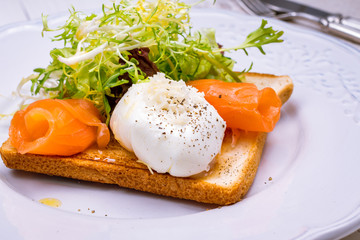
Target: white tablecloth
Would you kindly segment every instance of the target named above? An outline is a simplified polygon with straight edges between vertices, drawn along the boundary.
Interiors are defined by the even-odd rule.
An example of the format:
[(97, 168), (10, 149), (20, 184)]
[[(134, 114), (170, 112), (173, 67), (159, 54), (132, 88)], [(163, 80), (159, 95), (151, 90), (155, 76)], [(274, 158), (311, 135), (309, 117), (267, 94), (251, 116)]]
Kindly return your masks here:
[[(1, 0), (0, 15), (0, 26), (20, 22), (36, 19), (40, 18), (42, 13), (49, 15), (64, 13), (72, 6), (79, 10), (96, 9), (105, 1), (97, 0), (16, 0)], [(360, 18), (360, 0), (320, 0), (316, 1), (308, 0), (296, 0), (299, 2), (323, 9), (335, 13), (341, 13), (344, 15)], [(244, 10), (239, 5), (236, 0), (217, 0), (214, 6), (212, 0), (207, 0), (198, 6), (202, 7), (221, 8), (239, 12), (239, 14), (246, 14)], [(355, 240), (360, 239), (360, 229), (344, 239), (345, 240)], [(355, 47), (360, 49), (360, 45), (351, 43)], [(197, 2), (193, 0), (184, 0), (187, 2)]]

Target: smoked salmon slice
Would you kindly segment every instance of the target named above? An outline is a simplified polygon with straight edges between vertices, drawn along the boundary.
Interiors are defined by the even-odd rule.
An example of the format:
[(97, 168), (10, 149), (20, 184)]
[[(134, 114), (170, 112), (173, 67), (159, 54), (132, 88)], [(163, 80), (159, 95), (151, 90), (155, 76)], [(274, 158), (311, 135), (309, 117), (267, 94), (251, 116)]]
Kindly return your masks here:
[(205, 99), (217, 110), (219, 114), (226, 122), (228, 128), (236, 129), (240, 129), (248, 131), (269, 132), (273, 130), (280, 117), (281, 101), (274, 90), (271, 88), (265, 88), (259, 91), (254, 84), (248, 83), (233, 83), (209, 79), (205, 79), (203, 80), (197, 80), (188, 82), (189, 85), (194, 87), (205, 94)]
[(24, 109), (16, 112), (11, 122), (9, 133), (11, 143), (17, 150), (21, 154), (29, 153), (45, 155), (56, 155), (69, 156), (83, 151), (96, 142), (101, 149), (106, 146), (110, 140), (110, 133), (106, 124), (101, 122), (101, 117), (98, 110), (90, 101), (81, 99), (68, 99), (64, 100), (56, 99), (45, 99), (34, 102)]

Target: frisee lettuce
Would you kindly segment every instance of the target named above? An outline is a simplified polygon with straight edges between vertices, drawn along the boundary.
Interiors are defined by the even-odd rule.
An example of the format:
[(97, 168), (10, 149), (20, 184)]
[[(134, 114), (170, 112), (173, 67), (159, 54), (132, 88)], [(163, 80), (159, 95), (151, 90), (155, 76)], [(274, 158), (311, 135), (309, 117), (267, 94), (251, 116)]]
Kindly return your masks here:
[[(47, 16), (43, 16), (43, 29), (42, 33), (52, 31), (61, 32), (53, 37), (52, 41), (63, 41), (65, 47), (53, 49), (50, 53), (52, 61), (46, 68), (38, 68), (33, 71), (37, 74), (27, 79), (31, 84), (31, 95), (43, 94), (53, 98), (79, 98), (91, 100), (109, 122), (111, 108), (108, 101), (108, 97), (115, 97), (110, 89), (125, 84), (129, 84), (129, 80), (118, 78), (127, 72), (132, 84), (147, 80), (146, 74), (139, 69), (137, 60), (129, 57), (129, 51), (134, 49), (149, 48), (149, 59), (156, 64), (157, 68), (171, 79), (188, 81), (197, 79), (208, 78), (241, 82), (241, 77), (232, 70), (235, 62), (221, 53), (225, 51), (242, 50), (247, 54), (246, 48), (256, 47), (264, 54), (263, 45), (276, 42), (281, 42), (282, 31), (276, 31), (270, 27), (266, 27), (267, 21), (263, 20), (260, 27), (248, 35), (245, 41), (240, 45), (230, 48), (220, 48), (216, 41), (214, 29), (208, 29), (201, 32), (192, 33), (191, 29), (189, 13), (192, 6), (176, 0), (167, 0), (149, 1), (143, 0), (133, 1), (121, 0), (111, 6), (102, 5), (102, 13), (87, 16), (73, 9), (70, 10), (70, 15), (65, 24), (55, 29), (48, 27)], [(24, 86), (23, 80), (20, 86)], [(251, 70), (251, 66), (246, 71)]]

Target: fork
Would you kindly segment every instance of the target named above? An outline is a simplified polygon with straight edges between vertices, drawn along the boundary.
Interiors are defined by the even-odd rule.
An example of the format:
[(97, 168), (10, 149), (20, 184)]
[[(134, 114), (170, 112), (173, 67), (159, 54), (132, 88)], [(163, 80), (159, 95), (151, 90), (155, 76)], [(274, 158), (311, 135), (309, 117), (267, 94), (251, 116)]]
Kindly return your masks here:
[(267, 17), (274, 17), (281, 20), (289, 20), (294, 18), (298, 16), (298, 13), (295, 12), (279, 13), (276, 12), (271, 9), (264, 3), (260, 0), (238, 0), (239, 5), (249, 14)]
[(276, 13), (269, 8), (262, 2), (259, 0), (240, 0), (238, 2), (243, 9), (249, 14), (254, 15), (258, 15), (263, 16), (274, 17)]
[[(280, 20), (291, 20), (299, 18), (315, 21), (307, 16), (301, 12), (287, 12), (283, 13), (275, 11), (271, 9), (264, 3), (260, 0), (237, 0), (238, 4), (247, 12), (252, 15), (255, 15), (267, 17), (272, 17), (276, 18)], [(320, 22), (321, 26), (322, 26), (321, 30), (328, 33), (336, 35), (356, 43), (360, 43), (360, 34), (357, 30), (350, 27), (344, 26), (340, 23), (336, 22), (332, 22), (326, 21), (326, 23)]]

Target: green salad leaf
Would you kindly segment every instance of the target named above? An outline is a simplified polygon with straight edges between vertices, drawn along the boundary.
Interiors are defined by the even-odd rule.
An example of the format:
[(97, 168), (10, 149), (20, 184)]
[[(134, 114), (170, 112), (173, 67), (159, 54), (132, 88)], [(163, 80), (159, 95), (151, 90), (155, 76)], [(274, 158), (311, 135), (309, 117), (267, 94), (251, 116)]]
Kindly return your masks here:
[[(50, 53), (52, 60), (47, 67), (34, 69), (35, 74), (25, 80), (31, 82), (31, 94), (35, 96), (41, 94), (53, 98), (79, 98), (91, 100), (109, 122), (111, 109), (109, 98), (121, 97), (121, 95), (115, 95), (113, 89), (119, 87), (148, 80), (148, 76), (142, 69), (138, 60), (130, 55), (133, 49), (149, 49), (148, 57), (156, 66), (159, 71), (165, 73), (170, 79), (188, 81), (199, 79), (208, 78), (240, 82), (242, 77), (233, 71), (235, 61), (225, 56), (223, 52), (238, 50), (243, 50), (247, 54), (247, 49), (253, 47), (257, 48), (264, 54), (263, 45), (276, 42), (281, 42), (282, 31), (278, 31), (266, 26), (267, 22), (263, 20), (260, 27), (248, 35), (244, 42), (237, 46), (230, 48), (222, 48), (217, 43), (214, 29), (209, 29), (193, 32), (190, 23), (189, 12), (192, 6), (176, 0), (165, 0), (149, 1), (143, 0), (133, 1), (122, 0), (109, 6), (102, 4), (102, 13), (86, 15), (73, 9), (70, 10), (70, 15), (65, 24), (52, 30), (48, 25), (47, 17), (43, 16), (43, 33), (51, 31), (57, 32), (52, 41), (63, 41), (65, 47), (53, 49)], [(25, 84), (22, 80), (20, 89)], [(251, 70), (251, 65), (246, 71)]]

